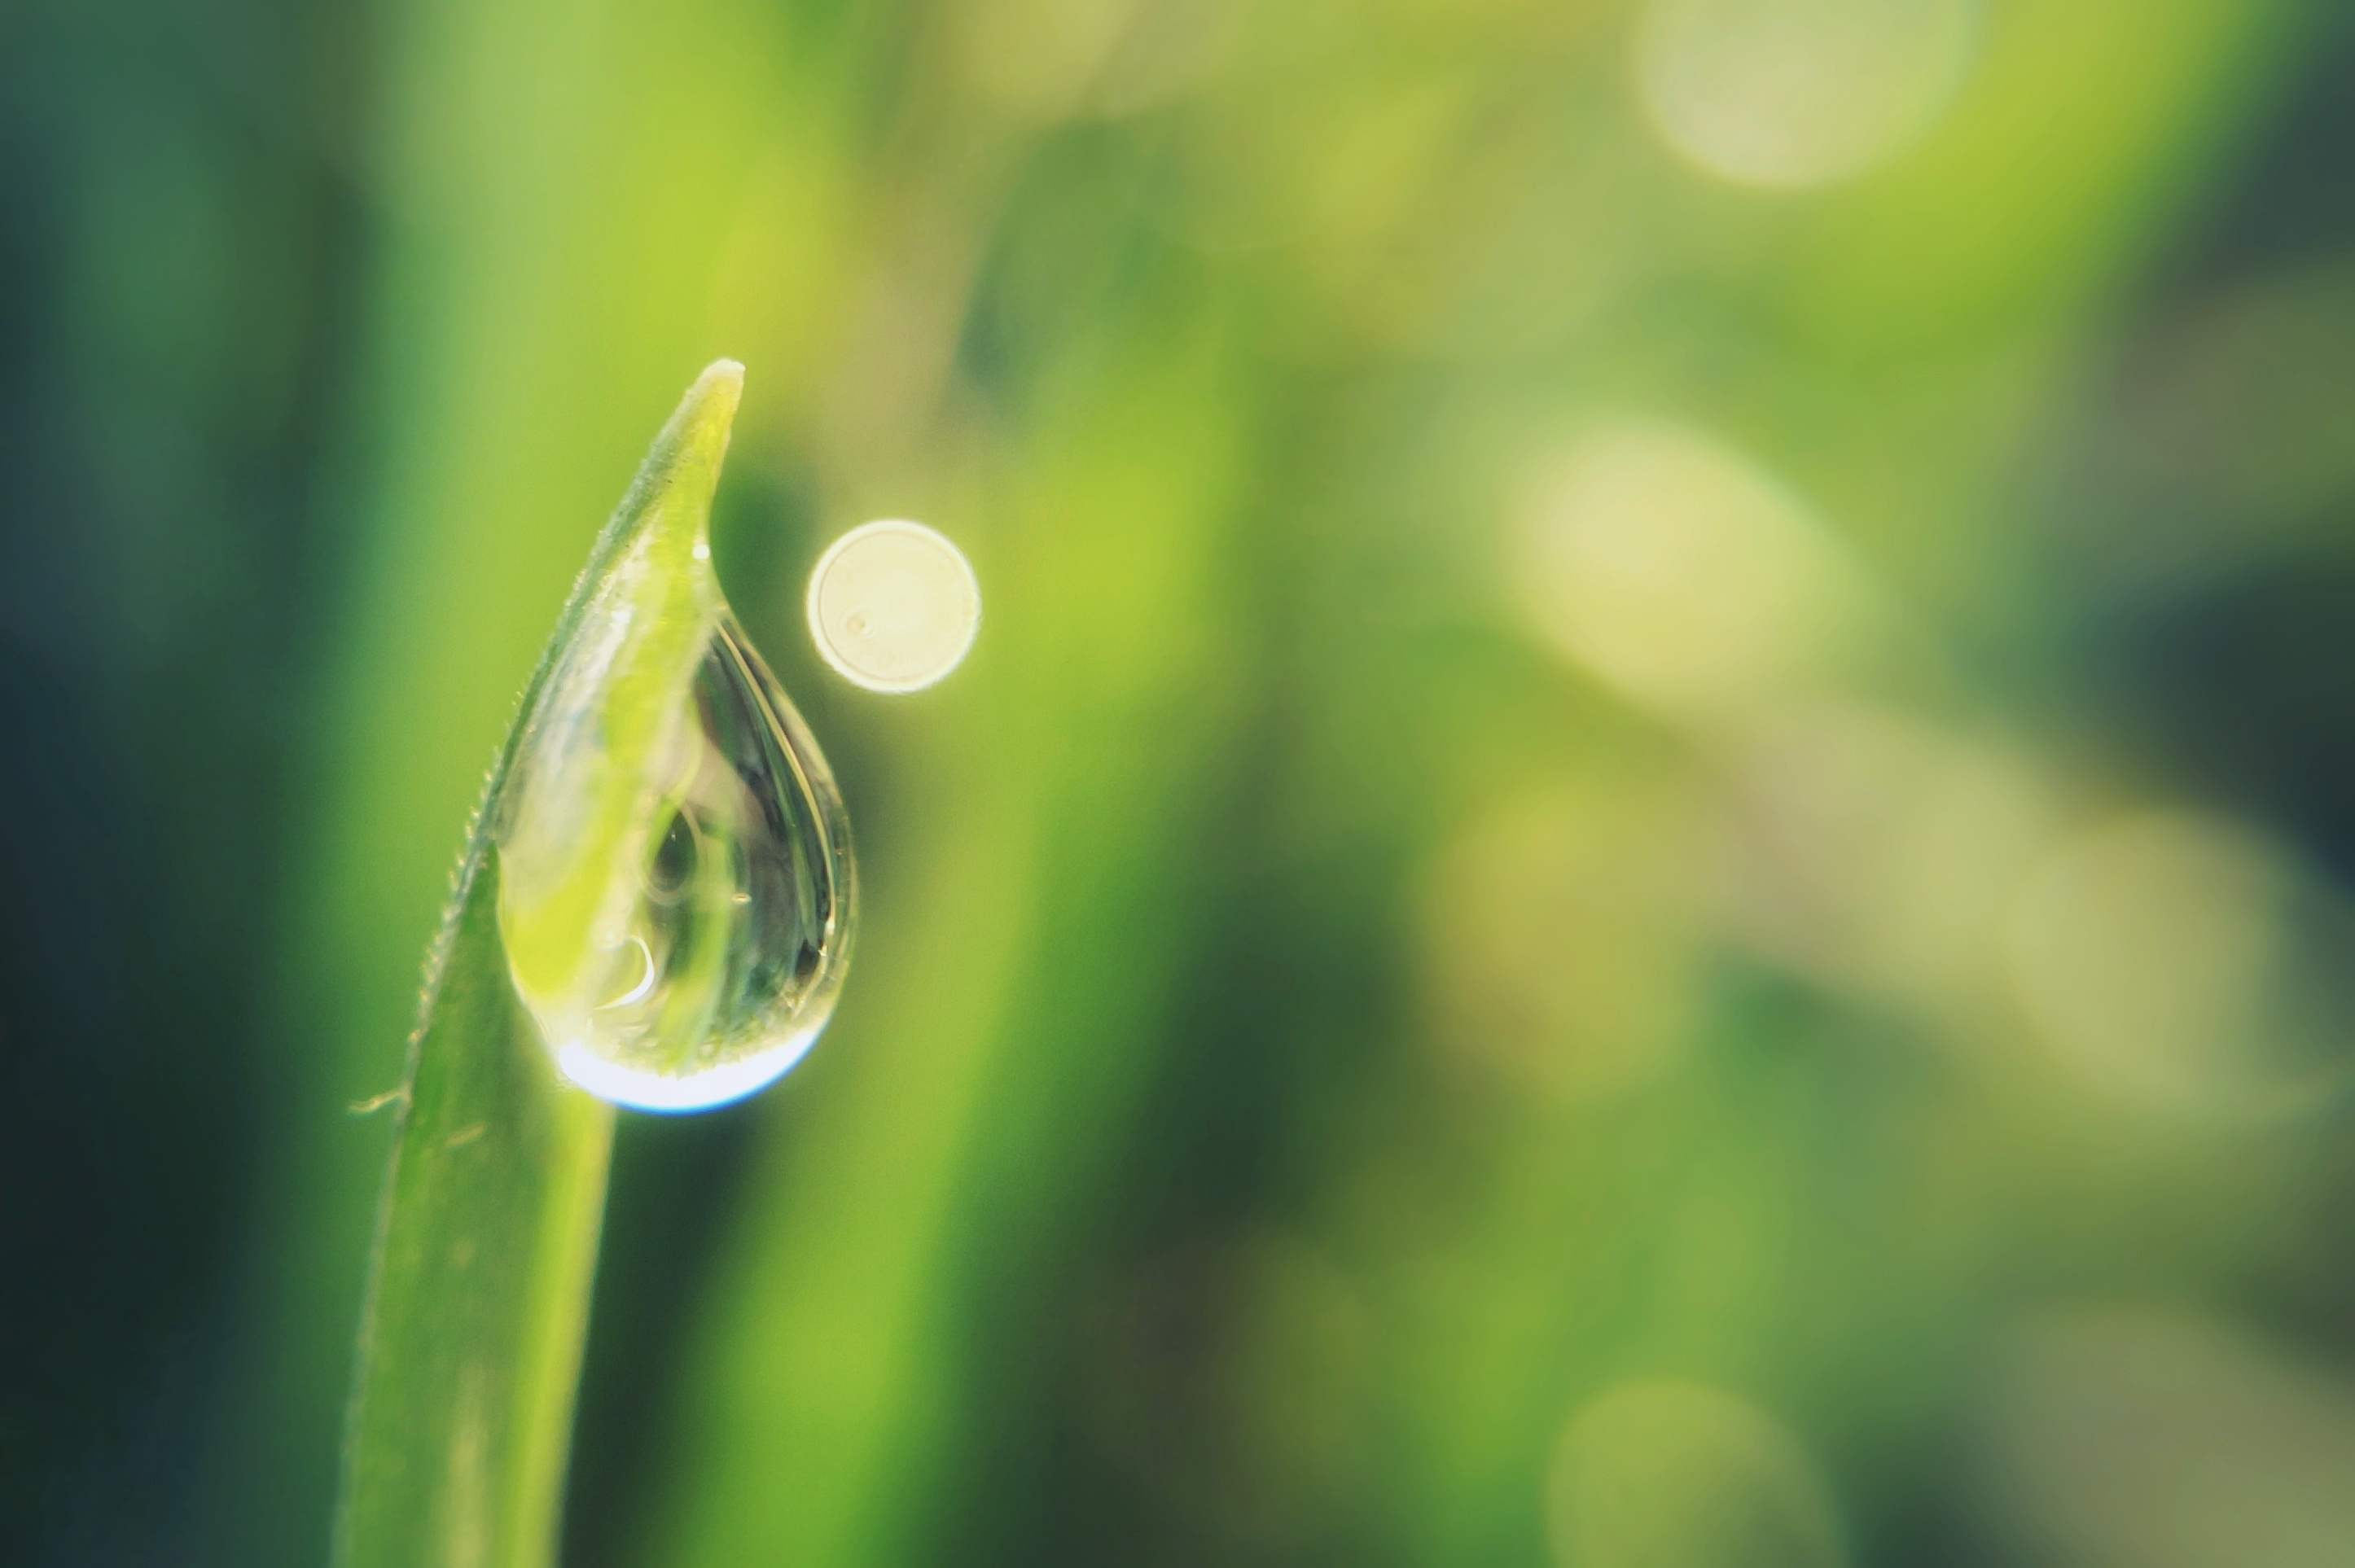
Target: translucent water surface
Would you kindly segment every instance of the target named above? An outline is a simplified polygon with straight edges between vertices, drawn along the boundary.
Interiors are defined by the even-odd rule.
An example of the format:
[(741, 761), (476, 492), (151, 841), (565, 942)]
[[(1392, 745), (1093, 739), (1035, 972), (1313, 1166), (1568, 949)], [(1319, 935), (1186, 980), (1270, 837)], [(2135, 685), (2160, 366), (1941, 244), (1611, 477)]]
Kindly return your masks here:
[[(638, 773), (632, 817), (617, 835), (599, 832), (599, 796), (612, 790), (613, 760), (592, 702), (584, 715), (555, 714), (526, 735), (495, 822), (502, 862), (502, 921), (518, 985), (564, 1075), (603, 1099), (643, 1108), (677, 1111), (711, 1107), (758, 1089), (786, 1071), (806, 1050), (828, 1019), (843, 972), (850, 916), (847, 835), (840, 800), (823, 758), (780, 687), (723, 610)], [(527, 949), (550, 905), (586, 895), (594, 910), (578, 952), (552, 959)]]

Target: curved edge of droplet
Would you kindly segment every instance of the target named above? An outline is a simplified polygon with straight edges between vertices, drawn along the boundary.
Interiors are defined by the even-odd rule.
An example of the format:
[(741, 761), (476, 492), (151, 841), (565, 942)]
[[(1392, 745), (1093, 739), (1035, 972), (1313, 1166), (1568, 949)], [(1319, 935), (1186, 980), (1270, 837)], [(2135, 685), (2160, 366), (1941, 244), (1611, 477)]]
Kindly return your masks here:
[(814, 1004), (819, 1009), (812, 1036), (824, 1028), (853, 953), (858, 929), (858, 871), (847, 807), (826, 755), (794, 703), (729, 609), (722, 608), (716, 634), (750, 676), (749, 684), (787, 741), (789, 758), (812, 800), (817, 804), (835, 897), (826, 948), (830, 981), (815, 992)]
[(714, 1109), (748, 1097), (779, 1080), (806, 1056), (831, 1022), (851, 957), (858, 923), (858, 874), (847, 810), (829, 764), (797, 709), (723, 603), (713, 630), (714, 640), (738, 662), (747, 690), (762, 707), (784, 743), (785, 759), (799, 787), (815, 806), (832, 895), (820, 972), (803, 999), (792, 1025), (761, 1051), (737, 1060), (677, 1075), (632, 1067), (602, 1055), (583, 1042), (543, 1040), (561, 1076), (591, 1096), (622, 1107), (661, 1114), (690, 1114)]
[(602, 1056), (577, 1041), (559, 1047), (554, 1054), (557, 1067), (570, 1082), (600, 1099), (632, 1109), (667, 1114), (689, 1114), (716, 1108), (749, 1097), (782, 1077), (805, 1056), (824, 1029), (823, 1018), (814, 1026), (799, 1031), (756, 1055), (679, 1076), (625, 1067)]

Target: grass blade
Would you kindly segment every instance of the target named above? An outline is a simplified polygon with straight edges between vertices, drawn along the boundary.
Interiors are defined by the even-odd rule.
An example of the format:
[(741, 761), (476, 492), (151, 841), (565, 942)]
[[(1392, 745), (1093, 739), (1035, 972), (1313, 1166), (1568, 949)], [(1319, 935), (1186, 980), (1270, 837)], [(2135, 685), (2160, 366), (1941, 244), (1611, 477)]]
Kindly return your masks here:
[[(341, 1568), (540, 1568), (554, 1559), (562, 1483), (610, 1155), (613, 1109), (559, 1079), (514, 984), (499, 921), (498, 863), (490, 829), (523, 726), (533, 716), (557, 654), (577, 632), (585, 606), (634, 540), (700, 537), (741, 386), (741, 368), (724, 360), (704, 373), (659, 437), (573, 589), (472, 823), (442, 929), (434, 948), (400, 1106), (402, 1119), (382, 1204), (346, 1439), (334, 1557)], [(675, 586), (659, 572), (632, 586), (651, 614)], [(683, 572), (698, 568), (685, 547), (651, 553)]]

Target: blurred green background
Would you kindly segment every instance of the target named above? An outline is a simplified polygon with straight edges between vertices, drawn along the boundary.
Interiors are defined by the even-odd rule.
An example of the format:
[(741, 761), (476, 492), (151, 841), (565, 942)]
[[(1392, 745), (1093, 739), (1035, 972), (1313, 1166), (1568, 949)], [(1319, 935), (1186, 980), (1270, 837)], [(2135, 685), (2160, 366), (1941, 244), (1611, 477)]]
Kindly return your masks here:
[[(623, 1118), (576, 1442), (569, 1564), (1250, 1563), (2298, 1568), (2355, 1560), (2355, 25), (2331, 0), (22, 0), (0, 32), (0, 1562), (264, 1567), (319, 1562), (386, 1122), (352, 1109), (396, 1083), (422, 951), (479, 778), (586, 546), (684, 385), (723, 353), (750, 369), (715, 531), (720, 578), (843, 779), (865, 882), (860, 951), (830, 1035), (777, 1089), (708, 1117)], [(812, 657), (798, 602), (808, 565), (847, 525), (917, 516), (970, 553), (987, 609), (966, 666), (911, 698), (854, 692)]]

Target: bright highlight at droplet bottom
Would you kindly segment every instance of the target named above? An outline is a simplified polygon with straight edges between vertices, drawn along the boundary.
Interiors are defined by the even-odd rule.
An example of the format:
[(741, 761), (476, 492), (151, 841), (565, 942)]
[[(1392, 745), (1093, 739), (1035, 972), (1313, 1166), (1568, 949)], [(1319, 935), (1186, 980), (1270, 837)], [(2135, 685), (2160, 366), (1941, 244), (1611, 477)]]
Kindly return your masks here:
[(939, 682), (961, 662), (975, 639), (980, 617), (980, 593), (973, 570), (954, 544), (932, 529), (907, 520), (881, 520), (860, 525), (837, 541), (821, 557), (811, 576), (806, 611), (820, 655), (838, 673), (863, 688), (884, 693), (913, 692)]

